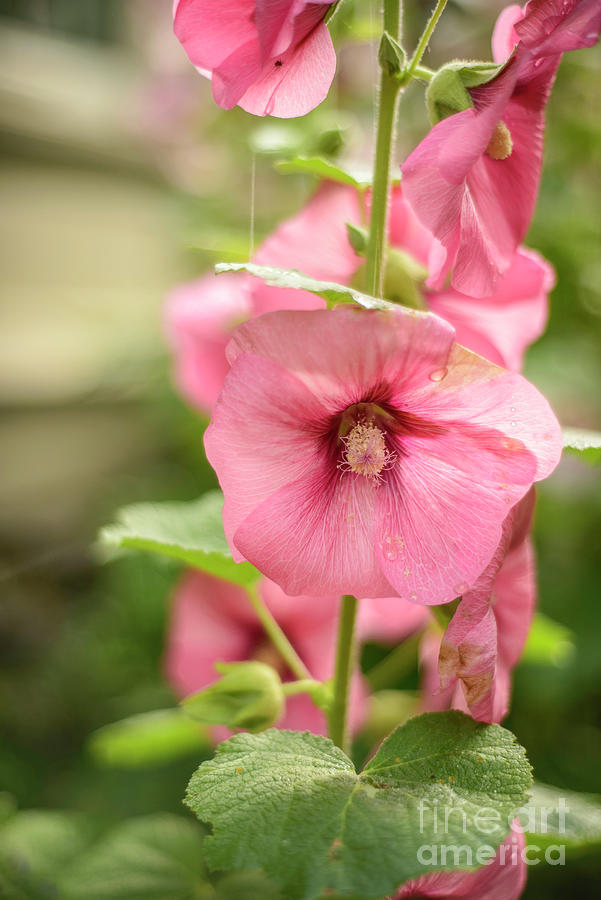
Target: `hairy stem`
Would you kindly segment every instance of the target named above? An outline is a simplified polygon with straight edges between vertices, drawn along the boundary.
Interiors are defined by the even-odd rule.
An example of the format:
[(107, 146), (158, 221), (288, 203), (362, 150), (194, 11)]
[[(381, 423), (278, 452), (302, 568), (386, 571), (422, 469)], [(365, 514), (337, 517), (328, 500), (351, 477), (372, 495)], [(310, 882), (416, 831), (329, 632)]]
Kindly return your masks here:
[(355, 625), (358, 603), (357, 599), (351, 595), (346, 595), (342, 598), (340, 612), (335, 672), (334, 676), (333, 697), (329, 712), (329, 736), (337, 746), (346, 751), (348, 743), (348, 733), (347, 724), (350, 681), (355, 661), (356, 650), (355, 633)]
[[(377, 128), (370, 225), (366, 256), (366, 291), (373, 296), (381, 297), (384, 275), (388, 204), (390, 184), (390, 162), (393, 147), (397, 105), (400, 87), (399, 80), (391, 73), (386, 65), (381, 65)], [(397, 41), (400, 35), (400, 0), (384, 0), (383, 26), (385, 31)]]
[(417, 74), (417, 70), (427, 47), (430, 39), (439, 19), (445, 8), (447, 0), (437, 0), (436, 6), (424, 30), (413, 55), (408, 65), (406, 75), (407, 82)]
[(277, 622), (262, 600), (255, 585), (246, 588), (251, 604), (265, 631), (273, 644), (296, 677), (303, 680), (312, 680), (309, 671)]

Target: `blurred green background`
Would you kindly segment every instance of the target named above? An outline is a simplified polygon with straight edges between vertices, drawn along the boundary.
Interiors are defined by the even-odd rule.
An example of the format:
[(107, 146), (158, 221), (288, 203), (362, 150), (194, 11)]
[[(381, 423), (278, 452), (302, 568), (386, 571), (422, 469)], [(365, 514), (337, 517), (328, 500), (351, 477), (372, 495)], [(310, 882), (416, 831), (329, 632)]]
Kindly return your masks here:
[[(126, 557), (103, 567), (91, 549), (95, 534), (119, 505), (139, 500), (192, 498), (216, 482), (201, 451), (204, 422), (175, 396), (161, 328), (161, 303), (171, 285), (202, 272), (218, 259), (246, 259), (249, 253), (253, 167), (256, 241), (302, 204), (314, 185), (308, 176), (276, 174), (273, 160), (297, 151), (341, 154), (370, 165), (374, 93), (376, 0), (349, 0), (334, 23), (339, 54), (339, 72), (327, 103), (300, 121), (257, 120), (238, 109), (226, 114), (213, 105), (208, 84), (192, 70), (171, 33), (171, 0), (0, 0), (0, 259), (0, 789), (11, 793), (21, 808), (64, 808), (90, 812), (107, 822), (147, 812), (181, 810), (181, 797), (198, 753), (161, 766), (131, 770), (98, 766), (85, 745), (91, 731), (111, 721), (176, 702), (160, 671), (169, 592), (178, 571), (150, 557)], [(575, 652), (552, 663), (523, 662), (516, 674), (512, 713), (506, 723), (526, 747), (539, 780), (575, 790), (601, 793), (601, 474), (569, 457), (539, 491), (535, 536), (539, 562), (540, 608), (571, 631)], [(547, 334), (528, 354), (527, 375), (547, 394), (563, 424), (599, 428), (601, 420), (601, 51), (598, 47), (564, 59), (549, 107), (546, 158), (540, 201), (528, 242), (551, 260), (558, 273)], [(424, 62), (435, 67), (453, 56), (486, 58), (492, 21), (503, 4), (492, 0), (451, 1)], [(597, 897), (599, 870), (591, 854), (569, 857), (566, 869), (531, 868), (526, 898)], [(401, 104), (399, 160), (427, 130), (422, 88), (412, 84)], [(411, 46), (432, 3), (406, 0), (406, 41)], [(398, 686), (413, 687), (415, 674)]]

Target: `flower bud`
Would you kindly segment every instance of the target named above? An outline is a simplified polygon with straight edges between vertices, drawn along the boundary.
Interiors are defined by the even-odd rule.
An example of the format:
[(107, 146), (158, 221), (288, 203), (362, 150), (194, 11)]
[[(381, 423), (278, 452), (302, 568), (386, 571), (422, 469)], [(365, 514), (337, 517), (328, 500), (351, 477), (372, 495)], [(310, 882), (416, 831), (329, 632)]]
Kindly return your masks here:
[(216, 670), (224, 676), (205, 689), (184, 699), (182, 705), (184, 712), (190, 717), (207, 725), (224, 725), (231, 729), (244, 729), (254, 732), (262, 731), (276, 722), (284, 710), (284, 697), (281, 681), (277, 673), (271, 666), (255, 661), (216, 664)]

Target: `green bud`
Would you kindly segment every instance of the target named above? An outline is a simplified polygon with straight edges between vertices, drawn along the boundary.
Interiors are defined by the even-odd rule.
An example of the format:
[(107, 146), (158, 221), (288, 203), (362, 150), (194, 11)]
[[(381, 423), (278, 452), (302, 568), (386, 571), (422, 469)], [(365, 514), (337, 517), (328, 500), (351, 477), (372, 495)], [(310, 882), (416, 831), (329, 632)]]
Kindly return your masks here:
[(491, 62), (464, 61), (458, 60), (443, 66), (435, 75), (429, 84), (426, 93), (426, 104), (431, 122), (433, 126), (443, 119), (473, 106), (472, 100), (468, 89), (487, 83), (499, 74), (504, 64), (499, 65)]
[(191, 718), (208, 725), (222, 724), (232, 729), (246, 729), (252, 732), (262, 731), (271, 726), (281, 715), (284, 709), (284, 695), (281, 681), (277, 673), (271, 666), (255, 661), (248, 662), (220, 663), (216, 665), (216, 670), (224, 676), (205, 689), (184, 699), (181, 704), (184, 712)]
[(400, 82), (407, 62), (405, 51), (394, 37), (385, 31), (382, 35), (380, 43), (378, 56), (380, 65), (388, 74), (393, 79)]
[(425, 303), (420, 288), (428, 274), (427, 270), (413, 257), (408, 253), (398, 248), (389, 247), (386, 256), (386, 264), (383, 289), (385, 299), (416, 309), (425, 309)]
[(348, 240), (356, 254), (360, 256), (365, 256), (367, 247), (368, 237), (368, 233), (366, 229), (357, 226), (351, 223), (347, 222), (346, 225)]

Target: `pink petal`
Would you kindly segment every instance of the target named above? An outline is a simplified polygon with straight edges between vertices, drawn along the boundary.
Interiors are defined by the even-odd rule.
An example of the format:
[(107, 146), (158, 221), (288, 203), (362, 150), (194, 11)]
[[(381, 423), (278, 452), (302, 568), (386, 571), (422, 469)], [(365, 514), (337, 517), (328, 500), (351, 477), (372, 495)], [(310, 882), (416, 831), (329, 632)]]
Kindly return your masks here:
[(384, 598), (372, 598), (360, 600), (358, 613), (357, 630), (359, 637), (365, 641), (380, 641), (386, 643), (401, 642), (410, 635), (424, 627), (429, 620), (428, 614), (425, 608), (416, 604), (402, 600), (398, 597), (388, 597)]
[(177, 587), (172, 600), (171, 615), (164, 665), (167, 678), (179, 695), (184, 696), (201, 689), (216, 680), (217, 676), (214, 666), (217, 661), (233, 661), (247, 659), (257, 634), (261, 631), (243, 589), (199, 572), (188, 572), (182, 579)]
[(462, 898), (462, 900), (518, 900), (524, 888), (527, 875), (527, 868), (522, 856), (525, 845), (525, 837), (516, 819), (515, 827), (500, 846), (494, 859), (489, 863), (474, 871), (465, 871), (435, 872), (418, 878), (409, 882), (400, 889), (394, 900), (424, 900), (429, 897), (435, 900), (446, 900), (446, 898)]
[[(354, 188), (326, 181), (322, 183), (316, 192), (298, 214), (281, 224), (272, 235), (267, 238), (257, 252), (255, 259), (257, 264), (297, 270), (314, 278), (348, 284), (362, 262), (353, 250), (348, 240), (346, 223), (359, 224), (361, 220), (358, 194)], [(253, 303), (256, 315), (278, 309), (312, 309), (323, 308), (325, 302), (316, 295), (303, 291), (270, 287), (257, 280), (253, 293)]]
[(330, 0), (256, 0), (255, 20), (261, 48), (262, 60), (273, 59), (283, 54), (293, 41), (298, 42), (323, 19), (328, 8), (331, 4)]
[(174, 6), (174, 29), (190, 60), (195, 66), (209, 70), (214, 69), (235, 52), (249, 42), (254, 41), (257, 45), (257, 60), (258, 48), (256, 28), (253, 22), (255, 0), (219, 0), (219, 4), (211, 0), (179, 0), (178, 6)]
[(526, 5), (524, 19), (515, 27), (522, 43), (537, 55), (559, 54), (563, 52), (592, 46), (598, 41), (601, 28), (601, 7), (598, 0), (532, 0)]
[(505, 62), (510, 56), (519, 40), (519, 37), (515, 29), (515, 25), (523, 18), (524, 13), (521, 7), (517, 4), (513, 4), (504, 8), (498, 16), (493, 32), (492, 43), (493, 58), (495, 62), (500, 63)]
[(554, 285), (554, 273), (550, 265), (536, 252), (521, 248), (516, 253), (510, 266), (499, 279), (494, 292), (490, 297), (477, 299), (451, 289), (428, 294), (428, 305), (436, 313), (451, 323), (455, 329), (458, 342), (493, 362), (514, 371), (521, 371), (525, 350), (543, 333), (548, 313), (548, 293)]
[(204, 411), (210, 410), (216, 401), (229, 367), (226, 359), (225, 350), (233, 328), (250, 315), (250, 282), (245, 276), (231, 275), (218, 276), (209, 275), (190, 283), (181, 285), (173, 289), (166, 299), (165, 312), (165, 331), (174, 355), (175, 379), (181, 392), (190, 403)]
[(322, 102), (327, 95), (336, 70), (336, 55), (327, 26), (321, 23), (299, 44), (291, 46), (278, 61), (283, 65), (277, 66), (271, 61), (262, 68), (261, 73), (240, 98), (239, 105), (248, 112), (258, 115), (271, 115), (282, 118), (287, 118), (305, 115)]

